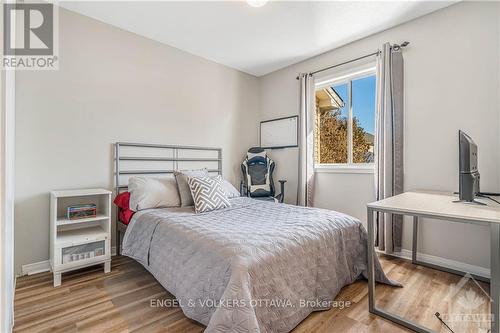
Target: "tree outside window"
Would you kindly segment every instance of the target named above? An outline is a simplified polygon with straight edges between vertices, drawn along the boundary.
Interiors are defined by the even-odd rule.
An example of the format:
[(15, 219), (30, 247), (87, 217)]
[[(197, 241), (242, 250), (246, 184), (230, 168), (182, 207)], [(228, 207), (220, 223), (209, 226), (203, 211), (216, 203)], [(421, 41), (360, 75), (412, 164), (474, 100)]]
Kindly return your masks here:
[(331, 85), (322, 84), (322, 87), (317, 87), (316, 96), (315, 152), (315, 164), (337, 164), (344, 165), (374, 164), (375, 104), (376, 77), (372, 72), (363, 76), (346, 77), (341, 81), (333, 81)]

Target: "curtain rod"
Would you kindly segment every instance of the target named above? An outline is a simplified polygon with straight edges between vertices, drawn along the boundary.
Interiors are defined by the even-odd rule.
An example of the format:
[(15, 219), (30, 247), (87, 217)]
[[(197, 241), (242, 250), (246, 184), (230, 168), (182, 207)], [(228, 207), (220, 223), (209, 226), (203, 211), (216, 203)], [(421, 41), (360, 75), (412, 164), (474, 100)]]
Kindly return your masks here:
[[(345, 65), (349, 63), (353, 62), (366, 58), (376, 55), (380, 54), (381, 50), (376, 50), (378, 51), (365, 55), (361, 56), (357, 58), (327, 67), (308, 73), (308, 75), (312, 75), (325, 71), (341, 66)], [(409, 45), (410, 44), (408, 41), (404, 41), (404, 42), (400, 44), (396, 44), (392, 47), (399, 48), (403, 48)], [(299, 77), (299, 76), (295, 77), (298, 81)]]

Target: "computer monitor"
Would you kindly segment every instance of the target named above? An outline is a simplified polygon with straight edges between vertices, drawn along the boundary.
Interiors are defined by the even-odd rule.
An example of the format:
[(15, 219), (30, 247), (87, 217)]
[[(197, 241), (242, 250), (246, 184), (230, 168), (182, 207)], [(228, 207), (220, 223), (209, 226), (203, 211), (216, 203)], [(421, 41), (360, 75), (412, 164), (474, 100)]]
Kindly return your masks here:
[(463, 201), (473, 202), (475, 197), (480, 191), (480, 175), (478, 171), (477, 154), (478, 149), (472, 138), (459, 129), (459, 199)]

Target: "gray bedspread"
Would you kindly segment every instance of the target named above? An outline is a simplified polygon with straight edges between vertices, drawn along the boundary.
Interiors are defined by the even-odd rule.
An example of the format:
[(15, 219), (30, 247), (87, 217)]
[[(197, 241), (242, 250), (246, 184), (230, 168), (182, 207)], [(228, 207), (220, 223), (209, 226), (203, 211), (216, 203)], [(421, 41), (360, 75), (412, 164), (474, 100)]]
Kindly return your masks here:
[[(196, 215), (192, 207), (173, 209), (157, 209), (142, 211), (135, 214), (124, 236), (122, 253), (133, 258), (145, 266), (164, 287), (176, 297), (185, 315), (207, 326), (206, 332), (289, 332), (313, 311), (326, 309), (335, 304), (333, 300), (343, 286), (351, 283), (367, 271), (367, 234), (360, 221), (347, 215), (328, 210), (257, 201), (247, 198), (231, 199), (231, 208)], [(376, 281), (393, 284), (384, 274), (377, 259), (376, 266)]]

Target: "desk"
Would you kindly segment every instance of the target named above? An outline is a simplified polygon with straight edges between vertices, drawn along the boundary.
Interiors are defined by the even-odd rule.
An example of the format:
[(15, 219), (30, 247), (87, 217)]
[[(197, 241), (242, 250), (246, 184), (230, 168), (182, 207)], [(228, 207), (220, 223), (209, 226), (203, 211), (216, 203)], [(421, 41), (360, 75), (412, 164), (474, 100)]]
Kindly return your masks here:
[(417, 229), (419, 218), (430, 218), (462, 223), (484, 225), (490, 228), (491, 275), (490, 282), (490, 292), (492, 301), (491, 308), (492, 321), (491, 333), (500, 333), (500, 222), (500, 206), (489, 199), (480, 200), (487, 204), (487, 206), (453, 202), (458, 197), (448, 193), (438, 192), (405, 192), (405, 193), (375, 202), (367, 204), (368, 222), (368, 275), (369, 297), (369, 312), (373, 313), (419, 333), (433, 333), (429, 329), (400, 316), (379, 308), (375, 307), (375, 279), (374, 262), (375, 252), (374, 243), (375, 237), (374, 212), (390, 213), (409, 216), (413, 216), (414, 220), (413, 248), (412, 261), (417, 264), (421, 264), (460, 275), (465, 275), (466, 273), (420, 262), (417, 259)]

